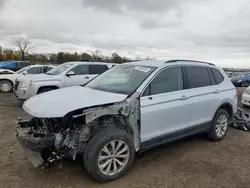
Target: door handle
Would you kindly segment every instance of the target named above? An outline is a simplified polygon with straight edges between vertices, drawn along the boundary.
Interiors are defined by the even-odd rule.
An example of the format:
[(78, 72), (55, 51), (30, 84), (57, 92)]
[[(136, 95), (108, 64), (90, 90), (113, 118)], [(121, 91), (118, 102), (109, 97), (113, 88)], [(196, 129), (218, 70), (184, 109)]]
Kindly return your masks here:
[(88, 75), (87, 77), (86, 75), (85, 79), (89, 79)]
[(152, 97), (148, 97), (149, 100), (153, 100), (153, 98)]
[(185, 95), (184, 95), (179, 99), (182, 100), (188, 100), (186, 99), (190, 98)]
[(219, 93), (219, 90), (216, 89), (214, 92), (215, 94)]

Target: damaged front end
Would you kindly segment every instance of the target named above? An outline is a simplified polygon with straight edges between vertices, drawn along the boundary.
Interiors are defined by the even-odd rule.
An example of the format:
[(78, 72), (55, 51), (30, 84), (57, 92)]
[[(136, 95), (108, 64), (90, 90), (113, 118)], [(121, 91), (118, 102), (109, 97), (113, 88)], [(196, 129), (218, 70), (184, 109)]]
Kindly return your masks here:
[(16, 127), (16, 135), (25, 152), (26, 156), (33, 165), (38, 168), (43, 168), (51, 166), (52, 163), (59, 161), (60, 166), (62, 158), (70, 158), (74, 160), (76, 159), (77, 155), (82, 155), (84, 152), (87, 144), (91, 137), (101, 130), (110, 127), (114, 127), (122, 129), (128, 133), (134, 141), (135, 149), (138, 150), (140, 141), (140, 121), (139, 102), (138, 98), (139, 94), (135, 93), (124, 101), (117, 103), (88, 108), (80, 109), (70, 112), (61, 118), (37, 118), (35, 117), (28, 121), (18, 120)]
[(61, 159), (62, 157), (57, 147), (56, 146), (57, 133), (53, 132), (52, 127), (48, 126), (49, 124), (46, 125), (45, 123), (51, 123), (53, 126), (57, 124), (59, 125), (59, 120), (48, 120), (35, 118), (31, 118), (33, 119), (25, 121), (19, 119), (16, 126), (16, 136), (23, 149), (26, 156), (33, 165), (38, 168), (43, 168), (47, 166), (54, 161)]

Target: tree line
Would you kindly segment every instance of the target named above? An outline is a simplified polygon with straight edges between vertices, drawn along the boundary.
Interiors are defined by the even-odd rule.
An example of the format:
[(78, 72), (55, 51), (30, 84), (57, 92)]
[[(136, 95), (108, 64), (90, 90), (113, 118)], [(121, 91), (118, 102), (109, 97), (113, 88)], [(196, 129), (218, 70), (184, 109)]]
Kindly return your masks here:
[(137, 57), (134, 59), (120, 56), (118, 53), (113, 53), (111, 56), (107, 56), (103, 55), (101, 51), (97, 50), (91, 53), (77, 53), (79, 52), (71, 53), (67, 52), (49, 53), (31, 53), (29, 52), (32, 47), (30, 41), (27, 39), (20, 37), (14, 40), (13, 42), (14, 46), (15, 44), (16, 50), (0, 47), (0, 61), (19, 60), (26, 60), (30, 61), (35, 64), (36, 63), (40, 63), (47, 64), (45, 63), (55, 64), (59, 64), (70, 61), (90, 61), (99, 62), (120, 63), (129, 62), (133, 61), (142, 60), (149, 60), (153, 58), (147, 57), (145, 58)]

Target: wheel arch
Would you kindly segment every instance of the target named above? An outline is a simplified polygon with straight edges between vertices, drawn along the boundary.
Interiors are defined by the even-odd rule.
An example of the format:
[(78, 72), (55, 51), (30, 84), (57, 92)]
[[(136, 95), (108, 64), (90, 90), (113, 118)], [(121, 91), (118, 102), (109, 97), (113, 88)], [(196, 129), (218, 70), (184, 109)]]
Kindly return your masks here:
[(219, 111), (217, 110), (223, 109), (227, 111), (229, 115), (230, 118), (234, 117), (233, 116), (233, 107), (231, 103), (227, 102), (223, 102), (217, 109), (215, 113), (215, 114)]
[(59, 89), (59, 87), (55, 85), (48, 85), (44, 86), (40, 86), (37, 91), (37, 95), (42, 89), (48, 88), (57, 89)]
[(0, 81), (10, 81), (12, 84), (13, 87), (14, 85), (15, 84), (13, 80), (6, 78), (0, 78)]

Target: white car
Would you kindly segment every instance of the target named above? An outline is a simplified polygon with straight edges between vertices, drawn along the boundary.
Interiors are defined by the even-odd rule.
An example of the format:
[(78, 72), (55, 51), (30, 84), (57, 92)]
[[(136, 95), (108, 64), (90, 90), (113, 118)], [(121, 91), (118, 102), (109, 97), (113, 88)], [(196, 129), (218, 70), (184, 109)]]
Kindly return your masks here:
[(0, 69), (0, 92), (9, 92), (13, 90), (13, 87), (17, 78), (23, 75), (30, 74), (39, 74), (44, 73), (48, 71), (54, 67), (55, 66), (49, 65), (29, 65), (31, 66), (27, 66), (15, 72), (10, 70), (4, 69)]
[(250, 86), (246, 88), (242, 96), (242, 98), (241, 103), (245, 106), (250, 106)]
[(65, 87), (73, 86), (82, 85), (86, 83), (95, 77), (104, 72), (115, 65), (110, 63), (92, 62), (67, 62), (56, 67), (45, 74), (41, 75), (31, 76), (26, 76), (21, 79), (17, 80), (14, 89), (15, 94), (18, 99), (25, 100), (33, 96), (49, 91)]
[(33, 97), (24, 102), (23, 109), (34, 118), (27, 121), (19, 121), (17, 128), (17, 137), (27, 152), (27, 156), (35, 167), (42, 167), (46, 164), (50, 164), (64, 157), (70, 157), (75, 161), (76, 155), (83, 156), (83, 163), (88, 173), (97, 181), (104, 182), (117, 179), (127, 172), (132, 165), (136, 152), (141, 152), (165, 143), (171, 142), (187, 136), (205, 132), (212, 141), (220, 141), (226, 136), (230, 122), (237, 110), (237, 97), (235, 88), (223, 70), (210, 63), (182, 60), (173, 60), (169, 61), (141, 61), (122, 64), (111, 69), (102, 74), (84, 86), (77, 86), (53, 91)]

